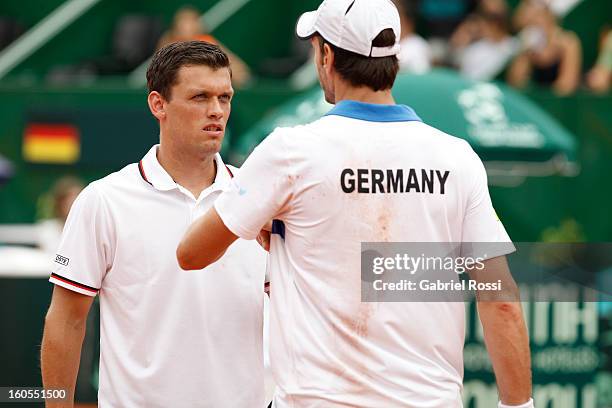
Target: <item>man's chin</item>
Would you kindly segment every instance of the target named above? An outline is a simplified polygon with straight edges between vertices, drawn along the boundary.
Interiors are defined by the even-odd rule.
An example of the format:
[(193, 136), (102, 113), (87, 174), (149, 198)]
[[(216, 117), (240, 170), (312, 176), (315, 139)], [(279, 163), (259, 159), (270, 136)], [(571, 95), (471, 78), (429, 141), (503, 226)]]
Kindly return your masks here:
[(215, 140), (216, 141), (207, 141), (197, 147), (199, 151), (202, 156), (207, 156), (214, 155), (220, 152), (221, 150), (223, 138), (219, 141)]

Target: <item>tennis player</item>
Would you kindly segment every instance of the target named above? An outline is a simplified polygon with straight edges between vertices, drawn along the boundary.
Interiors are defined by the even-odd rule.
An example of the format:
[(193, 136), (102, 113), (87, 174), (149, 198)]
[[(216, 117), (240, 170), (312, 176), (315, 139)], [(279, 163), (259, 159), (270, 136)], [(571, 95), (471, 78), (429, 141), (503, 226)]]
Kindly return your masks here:
[[(336, 105), (326, 116), (305, 126), (277, 129), (256, 148), (235, 179), (207, 214), (195, 222), (176, 251), (180, 265), (186, 269), (200, 269), (212, 263), (236, 238), (254, 239), (266, 223), (273, 219), (270, 253), (271, 303), (271, 365), (278, 388), (274, 400), (275, 408), (356, 407), (461, 408), (465, 305), (460, 302), (365, 303), (361, 301), (360, 242), (499, 242), (501, 250), (485, 258), (483, 276), (504, 276), (508, 294), (516, 291), (503, 255), (515, 250), (491, 203), (484, 166), (466, 141), (446, 134), (422, 122), (410, 107), (395, 104), (391, 91), (398, 69), (400, 18), (391, 0), (325, 0), (316, 11), (303, 14), (297, 23), (297, 35), (312, 42), (319, 79), (327, 101)], [(517, 297), (495, 303), (480, 300), (478, 308), (497, 381), (501, 407), (532, 407), (530, 361), (527, 332)]]

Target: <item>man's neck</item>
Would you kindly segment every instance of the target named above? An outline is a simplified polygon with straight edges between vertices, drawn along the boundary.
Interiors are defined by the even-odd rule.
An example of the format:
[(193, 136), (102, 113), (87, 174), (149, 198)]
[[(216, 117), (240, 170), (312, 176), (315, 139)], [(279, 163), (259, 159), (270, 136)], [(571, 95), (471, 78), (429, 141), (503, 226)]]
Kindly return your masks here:
[(367, 87), (354, 87), (342, 84), (335, 88), (335, 102), (338, 103), (343, 100), (350, 100), (374, 104), (379, 104), (392, 105), (396, 103), (391, 93), (391, 90), (379, 91), (377, 92)]
[(160, 164), (176, 183), (190, 191), (197, 200), (202, 191), (212, 185), (216, 177), (217, 168), (215, 160), (215, 155), (213, 154), (203, 159), (195, 158), (192, 156), (187, 157), (186, 155), (174, 154), (162, 145), (160, 145), (157, 151), (157, 158)]

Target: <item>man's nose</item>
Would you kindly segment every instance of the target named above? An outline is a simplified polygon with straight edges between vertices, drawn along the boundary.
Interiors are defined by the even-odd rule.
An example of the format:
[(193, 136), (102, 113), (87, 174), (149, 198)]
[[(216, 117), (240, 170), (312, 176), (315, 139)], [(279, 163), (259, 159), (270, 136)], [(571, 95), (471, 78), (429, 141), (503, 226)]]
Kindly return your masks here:
[(208, 106), (208, 116), (212, 118), (219, 119), (223, 117), (223, 110), (220, 102), (218, 98), (211, 98), (210, 102)]

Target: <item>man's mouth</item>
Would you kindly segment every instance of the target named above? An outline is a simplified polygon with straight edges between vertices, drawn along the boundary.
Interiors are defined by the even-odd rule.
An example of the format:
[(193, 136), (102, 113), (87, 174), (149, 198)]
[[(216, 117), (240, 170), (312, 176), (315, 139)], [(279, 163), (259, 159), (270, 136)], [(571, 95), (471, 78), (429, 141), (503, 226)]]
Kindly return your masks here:
[(215, 125), (208, 125), (210, 126), (206, 126), (203, 130), (209, 132), (219, 132), (223, 130), (221, 126)]

